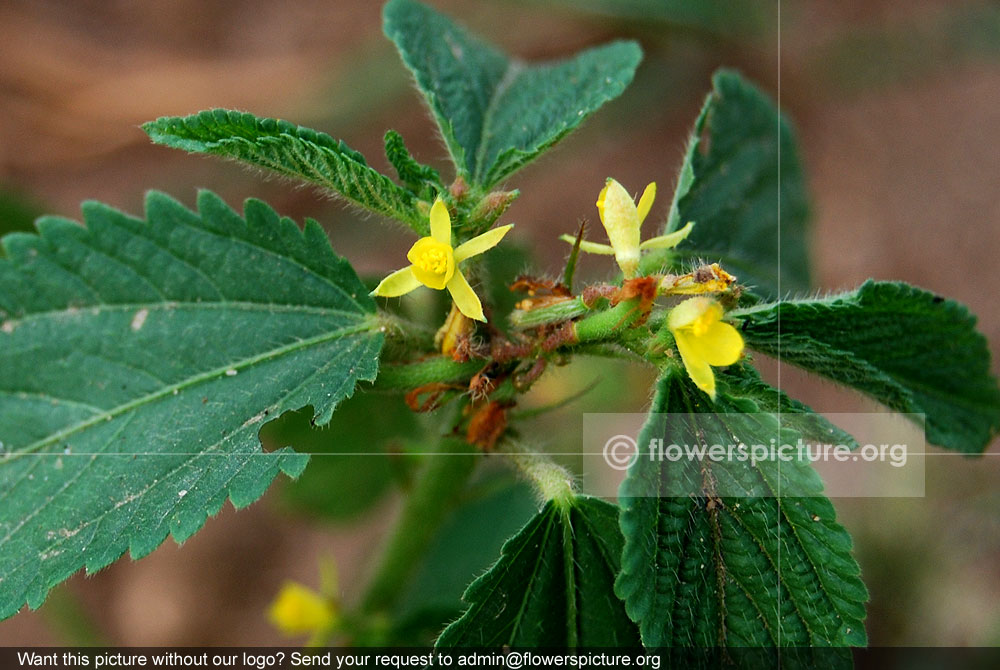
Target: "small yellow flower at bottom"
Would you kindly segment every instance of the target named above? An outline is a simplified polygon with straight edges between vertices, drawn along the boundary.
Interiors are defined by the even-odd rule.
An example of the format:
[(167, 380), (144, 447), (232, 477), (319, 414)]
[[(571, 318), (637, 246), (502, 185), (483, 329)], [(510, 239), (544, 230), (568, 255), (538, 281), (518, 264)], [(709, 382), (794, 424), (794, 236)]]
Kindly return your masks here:
[(672, 309), (667, 318), (667, 326), (674, 338), (683, 363), (688, 374), (694, 383), (715, 401), (716, 395), (716, 380), (711, 366), (728, 366), (738, 361), (744, 349), (744, 343), (741, 335), (733, 326), (722, 321), (723, 308), (717, 301), (706, 297), (693, 297), (682, 302)]
[(314, 591), (298, 583), (289, 581), (285, 583), (269, 609), (268, 617), (271, 623), (283, 633), (289, 636), (312, 634), (332, 628), (339, 618), (333, 604)]
[(430, 211), (430, 236), (419, 239), (406, 254), (412, 264), (385, 277), (371, 294), (383, 297), (396, 297), (410, 292), (422, 285), (437, 290), (447, 289), (460, 312), (469, 318), (480, 321), (486, 321), (481, 302), (461, 271), (459, 264), (466, 259), (483, 253), (498, 244), (514, 224), (492, 229), (453, 248), (450, 215), (445, 204), (441, 199), (437, 199)]

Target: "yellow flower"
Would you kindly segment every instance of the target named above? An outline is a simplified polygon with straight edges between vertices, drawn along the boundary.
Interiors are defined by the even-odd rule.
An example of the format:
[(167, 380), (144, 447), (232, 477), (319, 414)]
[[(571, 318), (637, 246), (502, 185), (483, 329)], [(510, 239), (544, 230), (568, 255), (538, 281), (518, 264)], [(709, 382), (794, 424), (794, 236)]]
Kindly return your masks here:
[(714, 400), (716, 396), (716, 382), (711, 366), (726, 366), (735, 363), (741, 356), (744, 346), (742, 336), (733, 326), (722, 321), (723, 309), (718, 302), (710, 298), (699, 296), (685, 300), (671, 310), (667, 318), (667, 326), (673, 335), (687, 373), (697, 386)]
[(514, 224), (492, 229), (455, 247), (452, 247), (451, 219), (445, 203), (440, 198), (435, 201), (430, 213), (430, 236), (419, 239), (406, 254), (411, 265), (387, 275), (371, 294), (386, 297), (401, 296), (414, 290), (422, 285), (438, 290), (447, 289), (461, 313), (471, 319), (486, 321), (480, 300), (462, 273), (459, 264), (466, 259), (483, 253), (498, 244)]
[[(665, 249), (674, 247), (688, 236), (694, 224), (690, 222), (681, 229), (672, 233), (640, 242), (641, 225), (651, 209), (656, 193), (656, 182), (648, 184), (637, 205), (631, 196), (620, 183), (609, 177), (600, 193), (596, 204), (611, 245), (588, 242), (581, 242), (580, 249), (588, 253), (614, 255), (626, 279), (634, 278), (638, 272), (641, 251), (648, 249)], [(575, 243), (575, 238), (564, 234), (560, 239), (571, 243)]]
[(312, 634), (329, 629), (336, 623), (339, 617), (332, 603), (314, 591), (298, 583), (289, 581), (285, 583), (269, 609), (269, 619), (273, 625), (286, 635), (292, 636), (310, 633)]

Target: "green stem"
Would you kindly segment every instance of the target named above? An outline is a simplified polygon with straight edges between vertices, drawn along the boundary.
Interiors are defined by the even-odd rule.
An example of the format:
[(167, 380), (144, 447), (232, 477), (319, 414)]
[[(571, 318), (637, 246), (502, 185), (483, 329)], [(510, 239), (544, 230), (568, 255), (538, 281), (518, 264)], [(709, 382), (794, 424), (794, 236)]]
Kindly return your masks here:
[[(608, 302), (602, 299), (597, 305), (588, 307), (580, 296), (569, 300), (531, 310), (515, 310), (509, 318), (513, 327), (522, 330), (570, 320), (585, 316), (574, 324), (581, 342), (608, 339), (617, 339), (618, 332), (634, 324), (642, 314), (638, 307), (638, 299), (628, 300), (608, 309), (600, 308)], [(668, 310), (655, 310), (647, 317), (646, 325), (655, 330), (663, 324)]]
[(576, 494), (573, 476), (569, 471), (555, 463), (546, 456), (536, 453), (528, 452), (522, 445), (511, 442), (505, 442), (501, 449), (521, 472), (530, 480), (544, 500), (553, 500), (560, 508), (568, 508)]
[(582, 297), (577, 297), (570, 300), (563, 301), (544, 307), (528, 310), (516, 310), (512, 312), (509, 318), (511, 325), (516, 329), (526, 329), (569, 320), (587, 313), (590, 309), (584, 303)]
[(428, 547), (464, 489), (477, 461), (478, 452), (463, 440), (456, 438), (441, 439), (438, 451), (430, 456), (419, 474), (380, 558), (376, 571), (361, 604), (361, 611), (369, 616), (383, 613), (391, 609), (412, 577)]
[(589, 315), (574, 324), (577, 343), (584, 343), (618, 338), (621, 332), (636, 322), (642, 316), (638, 299), (631, 299), (620, 303), (614, 307)]
[(392, 390), (408, 390), (432, 383), (450, 383), (467, 381), (487, 364), (487, 361), (475, 359), (461, 363), (444, 356), (432, 356), (420, 361), (402, 364), (386, 364), (381, 367), (375, 385), (375, 389)]
[(642, 355), (625, 346), (611, 342), (596, 342), (573, 347), (572, 352), (575, 355), (583, 355), (645, 363), (649, 361)]

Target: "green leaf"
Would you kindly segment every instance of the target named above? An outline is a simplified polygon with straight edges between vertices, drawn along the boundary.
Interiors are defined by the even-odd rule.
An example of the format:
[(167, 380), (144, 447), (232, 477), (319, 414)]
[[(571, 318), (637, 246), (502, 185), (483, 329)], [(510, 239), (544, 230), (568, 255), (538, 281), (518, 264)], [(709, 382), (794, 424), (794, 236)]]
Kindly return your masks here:
[(716, 376), (725, 393), (732, 398), (740, 398), (753, 401), (755, 412), (782, 413), (782, 424), (795, 430), (803, 436), (821, 444), (844, 445), (854, 449), (859, 446), (854, 437), (836, 426), (806, 405), (792, 398), (762, 380), (756, 370), (748, 365), (742, 363), (717, 370)]
[(990, 353), (985, 339), (975, 328), (975, 318), (960, 304), (903, 283), (868, 281), (855, 291), (823, 299), (779, 302), (732, 312), (733, 317), (745, 319), (742, 327), (747, 346), (860, 390), (896, 411), (925, 415), (927, 437), (934, 444), (968, 453), (981, 452), (1000, 429), (1000, 391), (990, 371)]
[(409, 152), (401, 135), (392, 129), (385, 133), (384, 140), (386, 157), (396, 170), (400, 180), (413, 192), (426, 199), (432, 199), (437, 195), (436, 190), (444, 190), (439, 174), (434, 168), (420, 163), (414, 159)]
[(396, 45), (406, 66), (411, 70), (436, 119), (460, 176), (486, 189), (524, 166), (575, 128), (602, 105), (620, 95), (631, 81), (641, 58), (639, 46), (631, 42), (617, 42), (582, 52), (570, 60), (532, 65), (509, 59), (500, 51), (432, 9), (412, 0), (389, 0), (384, 9), (384, 32)]
[(320, 226), (310, 221), (303, 232), (259, 201), (246, 201), (246, 221), (213, 194), (202, 192), (196, 214), (163, 194), (149, 194), (144, 221), (97, 203), (84, 203), (85, 228), (71, 221), (50, 217), (38, 221), (39, 235), (12, 234), (2, 240), (8, 256), (0, 262), (0, 434), (6, 454), (0, 458), (0, 618), (12, 615), (25, 603), (38, 608), (49, 589), (83, 567), (94, 573), (129, 550), (135, 559), (147, 555), (170, 534), (179, 542), (193, 535), (229, 498), (236, 507), (247, 506), (261, 495), (280, 470), (297, 477), (308, 458), (286, 450), (263, 454), (257, 435), (262, 423), (286, 411), (312, 404), (317, 423), (328, 422), (337, 403), (351, 394), (357, 381), (374, 379), (382, 342), (372, 302), (349, 264), (334, 254)]
[(681, 249), (647, 256), (643, 268), (653, 271), (669, 259), (718, 261), (754, 292), (769, 298), (808, 290), (810, 283), (807, 243), (808, 195), (792, 128), (767, 96), (731, 71), (722, 70), (713, 75), (713, 88), (698, 118), (689, 145), (665, 232), (675, 231), (691, 220), (697, 223)]
[(195, 153), (205, 153), (233, 159), (289, 177), (306, 181), (337, 193), (357, 205), (407, 224), (419, 234), (427, 235), (429, 226), (426, 215), (421, 213), (416, 196), (392, 182), (389, 178), (368, 166), (363, 156), (328, 135), (281, 120), (257, 117), (251, 114), (214, 108), (188, 117), (161, 117), (142, 126), (154, 143)]
[(621, 553), (621, 535), (617, 526), (618, 508), (599, 499), (580, 497), (564, 508), (551, 501), (529, 521), (527, 525), (504, 545), (500, 559), (489, 571), (471, 584), (463, 597), (471, 605), (463, 616), (446, 628), (436, 643), (438, 647), (483, 647), (516, 646), (581, 647), (632, 646), (638, 645), (637, 631), (626, 615), (622, 603), (613, 596), (613, 587)]
[[(796, 647), (865, 645), (864, 604), (868, 596), (851, 553), (851, 537), (836, 523), (833, 505), (821, 495), (822, 484), (814, 470), (803, 462), (693, 461), (677, 463), (639, 457), (629, 471), (620, 491), (621, 525), (625, 543), (616, 592), (625, 601), (628, 614), (639, 626), (646, 647)], [(670, 368), (658, 383), (650, 417), (639, 436), (639, 445), (661, 438), (667, 444), (768, 444), (771, 438), (794, 444), (794, 433), (773, 414), (762, 413), (753, 401), (720, 394), (714, 405), (677, 368)], [(738, 489), (744, 492), (738, 496), (725, 495)]]

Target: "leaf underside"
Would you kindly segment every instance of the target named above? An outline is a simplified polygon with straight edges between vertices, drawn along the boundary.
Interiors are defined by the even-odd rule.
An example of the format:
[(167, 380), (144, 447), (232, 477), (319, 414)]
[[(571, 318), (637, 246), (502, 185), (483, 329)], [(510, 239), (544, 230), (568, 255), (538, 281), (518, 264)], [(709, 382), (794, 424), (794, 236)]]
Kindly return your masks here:
[[(821, 495), (822, 483), (807, 463), (747, 463), (671, 464), (639, 458), (629, 471), (620, 491), (621, 523), (625, 544), (616, 591), (639, 626), (646, 647), (799, 647), (865, 645), (864, 623), (867, 594), (851, 551), (851, 537), (836, 523), (833, 505)], [(660, 437), (668, 444), (768, 444), (769, 439), (794, 440), (795, 432), (769, 414), (748, 414), (748, 399), (721, 395), (713, 407), (682, 373), (670, 370), (659, 380), (650, 418), (639, 437), (640, 445)], [(730, 493), (737, 485), (744, 493), (738, 497), (715, 495), (722, 481)], [(678, 490), (690, 490), (689, 495), (675, 495)]]
[(975, 319), (963, 305), (902, 283), (868, 281), (853, 292), (815, 300), (788, 301), (746, 309), (733, 315), (745, 319), (742, 329), (748, 346), (865, 392), (890, 408), (905, 413), (924, 415), (928, 441), (943, 447), (969, 453), (980, 453), (1000, 429), (1000, 391), (990, 371), (990, 355), (986, 340), (975, 328)]
[(81, 568), (96, 572), (129, 550), (135, 559), (150, 553), (170, 534), (179, 542), (191, 536), (229, 499), (238, 508), (259, 498), (280, 470), (297, 477), (308, 458), (285, 449), (263, 454), (256, 434), (263, 423), (285, 411), (312, 404), (317, 423), (328, 421), (337, 402), (351, 394), (357, 381), (374, 379), (382, 338), (374, 323), (374, 305), (348, 263), (334, 254), (322, 229), (313, 221), (303, 231), (259, 201), (246, 201), (245, 220), (211, 193), (201, 193), (194, 213), (161, 193), (148, 195), (144, 221), (94, 202), (83, 205), (85, 227), (57, 217), (38, 221), (39, 235), (13, 234), (2, 239), (8, 258), (0, 260), (0, 435), (5, 450), (0, 462), (0, 618), (12, 615), (25, 603), (38, 608), (49, 589)]
[(410, 0), (391, 0), (384, 8), (384, 31), (397, 47), (406, 66), (410, 69), (438, 124), (459, 174), (469, 181), (486, 188), (515, 172), (561, 139), (605, 103), (619, 96), (631, 81), (642, 54), (634, 42), (617, 42), (588, 50), (569, 60), (539, 64), (528, 64), (509, 59), (502, 52), (429, 7)]
[(305, 181), (338, 194), (355, 204), (372, 211), (406, 223), (420, 234), (427, 235), (428, 223), (417, 207), (417, 197), (368, 165), (362, 155), (326, 134), (277, 119), (257, 117), (253, 114), (214, 108), (186, 117), (163, 117), (144, 124), (143, 128), (155, 143), (189, 152), (209, 154), (232, 159), (291, 178)]
[(470, 607), (462, 617), (446, 628), (435, 645), (439, 647), (498, 647), (503, 645), (529, 647), (589, 647), (636, 646), (639, 638), (635, 627), (625, 614), (623, 605), (612, 593), (621, 554), (621, 535), (617, 526), (618, 508), (597, 498), (576, 498), (566, 510), (551, 501), (529, 521), (527, 525), (504, 545), (500, 558), (490, 570), (471, 584), (463, 597)]

